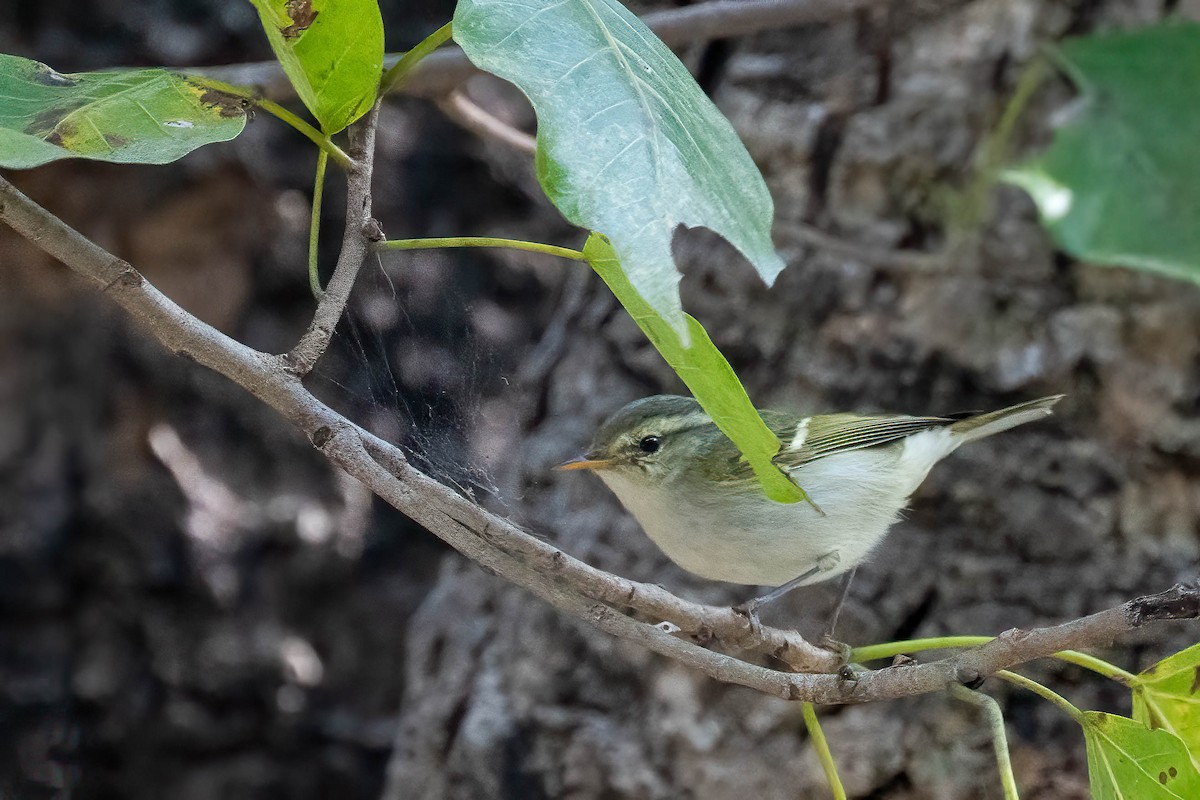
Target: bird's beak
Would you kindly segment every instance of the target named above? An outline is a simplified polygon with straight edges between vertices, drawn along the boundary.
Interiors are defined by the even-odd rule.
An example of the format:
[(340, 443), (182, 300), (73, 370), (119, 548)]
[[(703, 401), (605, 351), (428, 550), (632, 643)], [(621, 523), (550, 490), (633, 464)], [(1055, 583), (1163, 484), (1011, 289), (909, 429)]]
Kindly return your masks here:
[(574, 470), (602, 470), (610, 467), (612, 463), (612, 459), (600, 459), (592, 458), (590, 453), (579, 458), (557, 465), (554, 469), (563, 471)]

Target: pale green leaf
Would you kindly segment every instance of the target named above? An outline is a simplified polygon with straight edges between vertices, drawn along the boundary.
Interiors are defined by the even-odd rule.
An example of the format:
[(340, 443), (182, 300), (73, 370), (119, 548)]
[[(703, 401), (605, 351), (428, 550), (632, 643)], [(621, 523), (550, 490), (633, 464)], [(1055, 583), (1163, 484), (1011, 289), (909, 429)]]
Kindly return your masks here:
[(1073, 119), (1056, 132), (1052, 146), (1038, 157), (1001, 177), (1029, 192), (1039, 209), (1042, 222), (1062, 248), (1078, 258), (1097, 263), (1138, 267), (1196, 281), (1200, 279), (1200, 151), (1200, 25), (1171, 23), (1128, 32), (1104, 34), (1065, 41), (1053, 55), (1079, 88), (1081, 97)]
[(337, 133), (362, 116), (374, 103), (382, 74), (384, 47), (383, 24), (377, 0), (252, 0), (273, 50), (300, 98), (327, 134)]
[(731, 366), (711, 341), (701, 324), (689, 315), (684, 315), (689, 333), (689, 343), (685, 345), (672, 325), (635, 290), (609, 242), (602, 235), (592, 234), (587, 241), (583, 251), (590, 265), (598, 273), (653, 345), (680, 377), (696, 399), (717, 425), (738, 447), (758, 477), (768, 497), (779, 502), (798, 502), (806, 497), (802, 490), (772, 463), (772, 459), (780, 449), (780, 442), (757, 413)]
[(1189, 758), (1183, 742), (1165, 730), (1152, 730), (1141, 723), (1125, 717), (1098, 712), (1083, 712), (1082, 724), (1086, 742), (1089, 780), (1093, 800), (1194, 800), (1200, 797), (1200, 774)]
[(1167, 730), (1180, 738), (1188, 749), (1194, 764), (1200, 769), (1200, 643), (1178, 653), (1141, 672), (1129, 683), (1133, 693), (1133, 717), (1147, 726)]
[(678, 294), (679, 275), (671, 254), (672, 236), (679, 225), (711, 228), (739, 249), (769, 284), (784, 266), (770, 239), (774, 206), (761, 176), (729, 122), (718, 111), (672, 52), (639, 20), (615, 0), (460, 0), (454, 20), (454, 37), (475, 65), (511, 81), (529, 97), (538, 116), (537, 161), (539, 179), (549, 198), (572, 223), (607, 235), (635, 290), (686, 339), (687, 331)]
[(162, 164), (175, 161), (198, 147), (235, 138), (246, 125), (245, 101), (208, 85), (203, 78), (183, 75), (160, 69), (149, 69), (63, 74), (35, 61), (0, 53), (0, 167), (29, 168), (59, 159), (75, 157), (122, 163)]

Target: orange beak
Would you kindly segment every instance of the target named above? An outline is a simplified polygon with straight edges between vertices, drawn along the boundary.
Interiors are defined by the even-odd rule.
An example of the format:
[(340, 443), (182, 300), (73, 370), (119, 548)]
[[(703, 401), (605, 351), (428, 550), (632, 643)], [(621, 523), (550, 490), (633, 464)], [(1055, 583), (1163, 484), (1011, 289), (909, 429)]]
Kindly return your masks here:
[(558, 465), (554, 469), (563, 471), (576, 470), (601, 470), (609, 467), (612, 463), (611, 459), (590, 459), (586, 456)]

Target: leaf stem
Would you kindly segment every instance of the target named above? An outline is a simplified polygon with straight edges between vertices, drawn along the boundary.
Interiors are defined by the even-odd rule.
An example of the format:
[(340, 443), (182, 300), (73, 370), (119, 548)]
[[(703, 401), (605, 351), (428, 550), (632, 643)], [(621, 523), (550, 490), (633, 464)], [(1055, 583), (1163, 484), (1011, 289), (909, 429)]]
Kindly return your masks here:
[(322, 292), (319, 276), (318, 251), (322, 201), (328, 157), (327, 150), (318, 150), (310, 224), (308, 267), (310, 287), (314, 297), (320, 299)]
[(387, 250), (403, 250), (472, 247), (496, 247), (542, 253), (578, 261), (587, 260), (582, 252), (568, 248), (526, 241), (491, 237), (444, 237), (440, 238), (423, 238), (385, 241), (376, 243), (377, 248)]
[(979, 150), (975, 173), (966, 189), (960, 206), (955, 213), (959, 225), (966, 231), (980, 224), (986, 212), (988, 194), (994, 184), (1003, 163), (1008, 157), (1016, 124), (1036, 92), (1050, 73), (1049, 65), (1044, 57), (1037, 56), (1025, 66), (1019, 75), (1012, 94), (993, 130), (986, 135)]
[(447, 22), (411, 49), (403, 54), (395, 64), (385, 71), (381, 80), (379, 92), (380, 96), (384, 96), (397, 88), (403, 80), (421, 60), (451, 38), (452, 34), (452, 22)]
[(858, 663), (893, 657), (902, 654), (931, 650), (970, 647), (987, 643), (995, 637), (987, 636), (963, 636), (934, 637), (887, 642), (856, 648), (851, 652), (851, 662)]
[(329, 155), (343, 170), (349, 170), (353, 165), (352, 159), (325, 134), (303, 119), (279, 104), (267, 98), (258, 97), (253, 99), (262, 109), (290, 125), (315, 143), (321, 150)]
[(1065, 650), (1054, 654), (1054, 658), (1079, 666), (1109, 678), (1115, 681), (1127, 684), (1135, 679), (1135, 675), (1111, 663), (1086, 653), (1072, 650)]
[[(934, 637), (882, 643), (856, 648), (852, 651), (851, 662), (858, 663), (893, 657), (899, 654), (941, 649), (973, 647), (992, 641), (994, 637), (962, 635), (957, 636)], [(1079, 666), (1116, 681), (1126, 683), (1135, 678), (1133, 674), (1117, 666), (1092, 655), (1072, 650), (1064, 650), (1052, 655), (1056, 659)]]
[(1012, 96), (1003, 111), (992, 134), (985, 139), (980, 167), (985, 174), (994, 174), (1001, 162), (1006, 159), (1017, 122), (1038, 89), (1051, 73), (1050, 65), (1044, 56), (1036, 56), (1019, 74)]
[(951, 693), (956, 697), (979, 707), (987, 717), (992, 737), (994, 750), (1005, 800), (1020, 800), (1011, 761), (1002, 711), (996, 700), (990, 696), (970, 689), (965, 686), (956, 684), (951, 687)]
[(1026, 677), (1008, 670), (999, 670), (994, 674), (999, 678), (1031, 691), (1054, 704), (1074, 719), (1077, 723), (1082, 724), (1084, 719), (1083, 712), (1060, 695), (1041, 684)]
[(205, 87), (252, 103), (293, 127), (312, 141), (323, 151), (327, 152), (341, 168), (348, 170), (353, 166), (353, 160), (325, 134), (306, 121), (274, 101), (264, 97), (255, 89), (228, 83), (214, 78), (201, 75), (189, 78)]
[(835, 800), (848, 800), (826, 739), (817, 717), (814, 705), (808, 702), (803, 702), (802, 707), (805, 724)]

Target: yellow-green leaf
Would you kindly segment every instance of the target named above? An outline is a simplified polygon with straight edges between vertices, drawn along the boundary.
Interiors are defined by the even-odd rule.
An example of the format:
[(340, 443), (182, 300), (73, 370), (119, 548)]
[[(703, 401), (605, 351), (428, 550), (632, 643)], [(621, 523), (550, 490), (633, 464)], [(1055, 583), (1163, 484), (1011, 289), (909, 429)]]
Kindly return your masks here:
[(1089, 781), (1093, 800), (1195, 800), (1200, 797), (1200, 776), (1182, 741), (1164, 729), (1152, 730), (1134, 719), (1098, 712), (1084, 712), (1081, 722), (1086, 740)]
[(317, 119), (326, 134), (337, 133), (364, 114), (374, 103), (382, 74), (384, 47), (383, 24), (377, 0), (250, 0), (258, 12), (272, 49), (300, 98)]
[(122, 163), (165, 164), (176, 160), (202, 145), (233, 139), (243, 130), (246, 120), (245, 101), (211, 86), (203, 78), (157, 69), (148, 69), (62, 74), (39, 62), (0, 53), (0, 167), (30, 168), (56, 160), (74, 157)]
[(1178, 653), (1141, 672), (1129, 683), (1133, 693), (1133, 717), (1149, 727), (1167, 730), (1181, 739), (1187, 748), (1196, 767), (1200, 770), (1200, 643)]
[(634, 287), (605, 236), (593, 232), (582, 249), (589, 263), (606, 283), (628, 313), (654, 346), (685, 383), (696, 399), (717, 425), (741, 451), (759, 479), (767, 496), (778, 502), (790, 503), (806, 499), (804, 491), (772, 463), (782, 444), (757, 413), (731, 366), (711, 341), (702, 325), (690, 315), (683, 315), (690, 335), (686, 346), (670, 322), (644, 299)]

